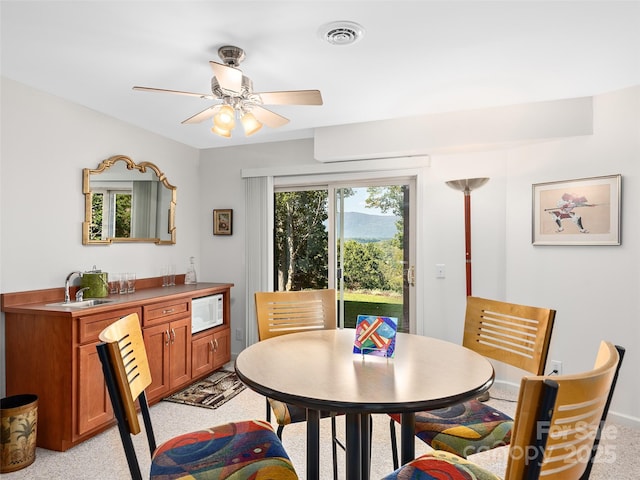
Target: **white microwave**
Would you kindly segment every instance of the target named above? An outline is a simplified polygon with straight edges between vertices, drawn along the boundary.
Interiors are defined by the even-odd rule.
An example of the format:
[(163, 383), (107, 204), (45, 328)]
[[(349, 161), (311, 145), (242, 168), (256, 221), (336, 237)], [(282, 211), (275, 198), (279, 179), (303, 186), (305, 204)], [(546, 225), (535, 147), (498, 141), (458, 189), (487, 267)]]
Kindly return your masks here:
[(197, 298), (192, 300), (192, 334), (223, 324), (223, 294), (218, 294), (209, 296)]

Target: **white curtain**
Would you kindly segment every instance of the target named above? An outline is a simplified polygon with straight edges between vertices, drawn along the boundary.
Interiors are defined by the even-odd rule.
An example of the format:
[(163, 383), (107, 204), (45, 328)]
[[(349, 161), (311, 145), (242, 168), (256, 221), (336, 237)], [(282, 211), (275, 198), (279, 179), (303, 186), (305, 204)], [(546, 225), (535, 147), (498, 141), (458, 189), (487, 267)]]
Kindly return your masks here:
[(134, 181), (132, 194), (131, 237), (136, 238), (148, 238), (155, 237), (156, 212), (157, 202), (156, 196), (157, 194), (157, 186), (155, 182), (145, 181)]
[(273, 268), (272, 264), (273, 240), (273, 177), (266, 176), (245, 178), (246, 214), (245, 218), (246, 224), (245, 246), (246, 250), (246, 270), (245, 274), (246, 287), (246, 347), (258, 341), (257, 323), (255, 309), (254, 293), (258, 291), (271, 291), (273, 287)]

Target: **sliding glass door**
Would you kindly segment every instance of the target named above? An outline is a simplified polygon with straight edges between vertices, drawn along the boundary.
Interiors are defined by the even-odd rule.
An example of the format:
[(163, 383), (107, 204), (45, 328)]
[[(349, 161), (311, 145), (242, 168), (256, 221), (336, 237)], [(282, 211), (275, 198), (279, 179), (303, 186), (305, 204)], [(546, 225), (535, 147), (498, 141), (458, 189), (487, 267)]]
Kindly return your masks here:
[(299, 290), (317, 288), (335, 288), (338, 293), (339, 326), (354, 328), (358, 314), (398, 317), (399, 331), (412, 331), (414, 306), (413, 295), (413, 267), (414, 246), (412, 202), (413, 179), (386, 179), (362, 182), (333, 183), (317, 186), (280, 187), (275, 190), (274, 227), (274, 284), (277, 290)]

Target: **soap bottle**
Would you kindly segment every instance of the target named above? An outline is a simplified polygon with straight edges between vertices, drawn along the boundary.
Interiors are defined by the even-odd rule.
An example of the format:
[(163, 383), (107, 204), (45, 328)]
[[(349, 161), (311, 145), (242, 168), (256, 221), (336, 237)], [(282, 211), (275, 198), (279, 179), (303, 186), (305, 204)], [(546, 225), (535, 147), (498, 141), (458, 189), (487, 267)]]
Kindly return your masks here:
[(194, 262), (195, 258), (193, 256), (191, 257), (190, 258), (190, 264), (187, 269), (185, 276), (185, 284), (196, 284), (197, 282), (196, 272)]

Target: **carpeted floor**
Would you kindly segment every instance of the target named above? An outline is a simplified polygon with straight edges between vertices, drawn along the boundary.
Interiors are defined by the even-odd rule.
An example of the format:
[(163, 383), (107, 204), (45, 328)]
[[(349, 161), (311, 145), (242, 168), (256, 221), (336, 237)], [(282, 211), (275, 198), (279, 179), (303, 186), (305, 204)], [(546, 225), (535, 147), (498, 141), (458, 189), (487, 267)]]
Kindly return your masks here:
[[(115, 427), (66, 452), (55, 452), (38, 448), (34, 464), (20, 471), (2, 475), (2, 480), (113, 479), (126, 479), (130, 477), (117, 430)], [(231, 400), (214, 410), (163, 401), (153, 406), (151, 410), (156, 436), (159, 442), (178, 434), (229, 421), (253, 418), (265, 419), (265, 402), (263, 397), (247, 388)], [(601, 459), (594, 467), (591, 480), (637, 480), (640, 469), (640, 430), (608, 422), (601, 446)], [(374, 415), (371, 480), (379, 479), (392, 470), (389, 440), (389, 424), (387, 415)], [(305, 424), (296, 424), (285, 427), (283, 442), (301, 478), (305, 478)], [(499, 448), (469, 458), (499, 475), (503, 476), (507, 449)], [(321, 420), (321, 479), (331, 480), (330, 421)], [(145, 436), (141, 434), (134, 439), (144, 477), (148, 473), (150, 461)], [(507, 390), (496, 384), (491, 391), (493, 397), (515, 399), (515, 392)], [(510, 414), (515, 410), (515, 403), (493, 398), (490, 403)], [(340, 478), (344, 478), (344, 452), (338, 451)], [(416, 454), (422, 454), (430, 449), (419, 440), (416, 444)], [(338, 432), (344, 432), (344, 417), (338, 417)]]

